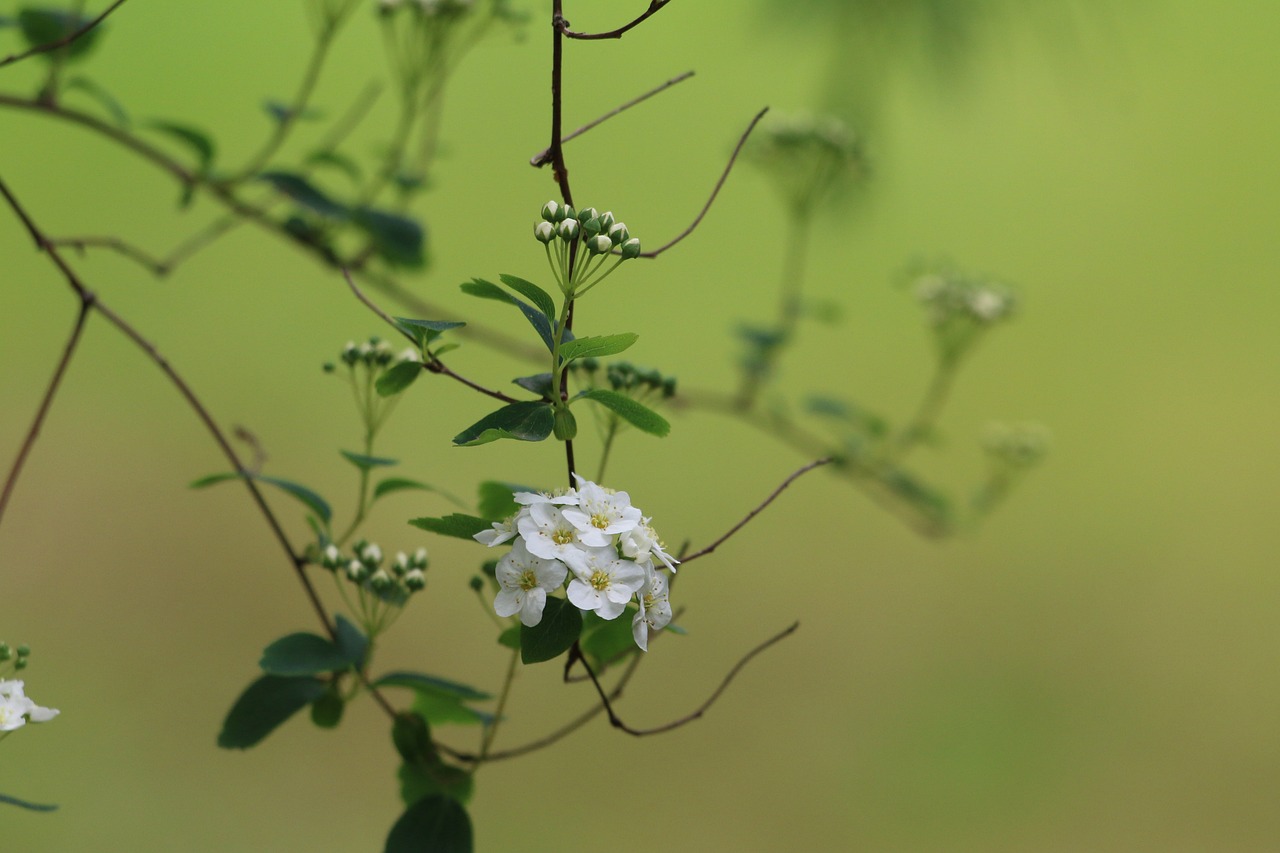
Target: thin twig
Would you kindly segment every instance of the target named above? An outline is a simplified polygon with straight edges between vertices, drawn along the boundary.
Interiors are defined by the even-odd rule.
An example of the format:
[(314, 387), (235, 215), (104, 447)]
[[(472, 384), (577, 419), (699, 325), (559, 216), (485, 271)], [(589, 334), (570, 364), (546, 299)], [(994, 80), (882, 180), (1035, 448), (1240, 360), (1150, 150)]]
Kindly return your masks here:
[(619, 39), (627, 32), (645, 21), (668, 4), (671, 0), (651, 0), (648, 8), (637, 18), (619, 28), (605, 32), (591, 34), (575, 32), (568, 30), (568, 21), (561, 20), (565, 37), (581, 40)]
[(89, 247), (97, 247), (109, 249), (137, 263), (156, 276), (164, 276), (168, 270), (168, 265), (164, 262), (156, 259), (143, 250), (126, 242), (120, 238), (109, 236), (78, 237), (58, 238), (51, 241), (54, 245), (71, 247), (82, 253)]
[(97, 26), (109, 15), (125, 2), (125, 0), (116, 0), (110, 6), (97, 17), (77, 30), (56, 41), (33, 47), (23, 53), (11, 55), (0, 61), (0, 67), (12, 64), (34, 55), (59, 49), (69, 44)]
[(686, 238), (696, 229), (711, 207), (725, 183), (742, 149), (753, 130), (770, 108), (766, 107), (755, 115), (739, 139), (726, 166), (703, 207), (691, 224), (673, 239), (657, 249), (641, 253), (638, 257), (654, 258), (671, 248)]
[(833, 457), (826, 457), (811, 462), (795, 471), (784, 480), (762, 503), (752, 510), (741, 520), (723, 535), (708, 546), (680, 560), (682, 565), (713, 552), (722, 544), (741, 529), (769, 505), (789, 486), (801, 476), (810, 471), (833, 462)]
[(742, 657), (729, 671), (720, 684), (704, 702), (692, 712), (671, 722), (647, 729), (638, 729), (628, 725), (616, 715), (609, 698), (589, 664), (581, 654), (576, 644), (570, 651), (570, 655), (577, 654), (580, 661), (589, 674), (612, 726), (634, 736), (643, 736), (661, 733), (681, 727), (698, 719), (716, 702), (739, 672), (757, 655), (794, 633), (799, 628), (799, 622), (795, 622), (783, 631), (758, 645)]
[[(658, 94), (694, 76), (695, 72), (691, 70), (673, 78), (619, 106), (588, 123), (565, 135), (560, 139), (561, 143), (574, 139), (608, 120)], [(549, 148), (544, 150), (530, 159), (530, 165), (536, 168), (541, 168), (551, 162), (551, 152)]]

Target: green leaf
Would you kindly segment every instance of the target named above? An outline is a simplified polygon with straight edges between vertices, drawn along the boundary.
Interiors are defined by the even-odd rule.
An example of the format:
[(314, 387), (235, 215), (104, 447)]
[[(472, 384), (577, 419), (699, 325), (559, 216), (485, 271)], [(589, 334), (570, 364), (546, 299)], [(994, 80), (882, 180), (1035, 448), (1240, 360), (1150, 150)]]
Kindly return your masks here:
[(260, 667), (269, 674), (280, 676), (301, 676), (347, 670), (351, 665), (348, 656), (328, 639), (311, 633), (299, 632), (282, 637), (267, 646), (259, 663)]
[(407, 805), (412, 805), (427, 796), (439, 794), (450, 797), (465, 805), (470, 800), (474, 790), (474, 780), (472, 774), (460, 768), (440, 762), (431, 766), (403, 763), (397, 773), (400, 784), (401, 800)]
[(366, 208), (357, 208), (352, 211), (352, 222), (365, 233), (379, 256), (390, 265), (415, 268), (425, 265), (425, 230), (420, 223), (402, 215)]
[[(474, 279), (470, 282), (464, 283), (460, 286), (464, 293), (478, 297), (500, 301), (515, 305), (524, 315), (542, 339), (549, 352), (553, 349), (554, 343), (552, 322), (547, 314), (517, 298), (512, 296), (496, 285), (483, 279)], [(572, 339), (571, 333), (565, 330), (565, 339)]]
[(196, 171), (200, 175), (208, 174), (215, 158), (216, 150), (213, 140), (205, 131), (188, 125), (162, 120), (150, 120), (144, 126), (149, 129), (155, 130), (183, 143), (196, 154), (199, 164)]
[(541, 373), (529, 376), (516, 378), (513, 383), (537, 395), (545, 400), (551, 400), (554, 396), (553, 376), (549, 373)]
[(409, 712), (401, 712), (396, 714), (393, 721), (392, 736), (394, 746), (403, 760), (412, 763), (433, 763), (438, 761), (438, 754), (431, 737), (429, 725), (425, 719), (415, 713)]
[(466, 322), (452, 321), (423, 320), (404, 318), (395, 318), (397, 326), (414, 340), (420, 348), (429, 344), (437, 338), (445, 331), (465, 326)]
[(501, 273), (499, 277), (504, 284), (523, 295), (533, 303), (546, 317), (551, 318), (557, 314), (553, 298), (544, 290), (537, 285), (521, 278)]
[(492, 521), (501, 521), (513, 515), (519, 511), (520, 505), (515, 502), (513, 495), (515, 491), (536, 491), (534, 489), (505, 482), (491, 481), (484, 481), (479, 484), (478, 490), (479, 494), (478, 509), (481, 516)]
[(333, 514), (327, 502), (314, 491), (293, 482), (271, 477), (244, 472), (245, 473), (226, 473), (207, 476), (199, 479), (190, 484), (191, 488), (198, 489), (224, 481), (244, 478), (273, 485), (289, 494), (303, 503), (328, 525)]
[(418, 490), (438, 493), (456, 505), (465, 507), (465, 504), (457, 498), (430, 485), (419, 481), (406, 478), (389, 478), (379, 482), (375, 487), (373, 495), (374, 500), (395, 492), (409, 490)]
[(322, 117), (322, 112), (314, 109), (305, 109), (299, 112), (286, 104), (275, 100), (265, 100), (262, 105), (265, 112), (277, 121), (282, 123), (295, 118), (299, 120), (316, 120)]
[(349, 216), (346, 206), (331, 199), (302, 175), (281, 171), (269, 171), (258, 174), (258, 179), (271, 184), (276, 191), (292, 200), (296, 203), (324, 217), (336, 219), (345, 219)]
[(569, 649), (581, 634), (583, 623), (581, 612), (570, 602), (564, 599), (547, 597), (541, 621), (534, 627), (521, 626), (521, 656), (523, 663), (529, 664), (552, 660)]
[(368, 648), (368, 639), (357, 627), (339, 613), (335, 618), (337, 641), (337, 646), (347, 662), (358, 669), (363, 666)]
[(440, 678), (419, 673), (406, 671), (397, 671), (382, 675), (372, 685), (378, 687), (390, 686), (407, 688), (419, 693), (430, 693), (474, 701), (482, 701), (492, 698), (491, 694), (466, 685)]
[(402, 392), (406, 389), (417, 379), (424, 369), (422, 363), (414, 360), (399, 363), (382, 373), (375, 382), (376, 392), (382, 397), (389, 397)]
[(473, 834), (470, 820), (464, 807), (454, 798), (441, 794), (432, 794), (422, 798), (406, 809), (390, 831), (384, 849), (385, 853), (473, 853)]
[(414, 710), (433, 726), (451, 723), (468, 724), (486, 724), (492, 721), (492, 716), (462, 704), (467, 701), (483, 701), (492, 697), (488, 694), (467, 686), (435, 677), (411, 672), (394, 672), (383, 676), (375, 682), (375, 687), (399, 686), (413, 690), (415, 694)]
[(453, 443), (460, 446), (475, 446), (501, 439), (512, 439), (524, 441), (540, 441), (546, 439), (552, 432), (554, 421), (551, 404), (538, 401), (526, 401), (509, 404), (489, 414), (454, 437)]
[(286, 677), (267, 674), (254, 681), (236, 701), (226, 717), (217, 741), (220, 747), (228, 749), (244, 749), (256, 745), (277, 727), (303, 708), (319, 699), (327, 689), (323, 681), (310, 677)]
[(425, 530), (443, 535), (461, 539), (472, 540), (475, 534), (485, 530), (491, 530), (491, 524), (488, 520), (464, 514), (456, 513), (441, 518), (425, 517), (410, 520), (410, 524)]
[(308, 165), (321, 166), (330, 166), (342, 172), (350, 178), (352, 182), (356, 183), (360, 181), (362, 174), (358, 164), (351, 158), (333, 151), (318, 150), (308, 155), (305, 161)]
[(397, 465), (398, 461), (394, 459), (369, 456), (344, 450), (340, 450), (341, 455), (361, 470), (369, 470), (375, 467), (384, 467)]
[(590, 389), (579, 393), (578, 397), (588, 399), (598, 403), (613, 411), (629, 423), (647, 433), (662, 437), (670, 433), (670, 423), (658, 413), (625, 395), (605, 389)]
[[(18, 12), (18, 23), (24, 38), (30, 47), (38, 47), (54, 43), (71, 35), (90, 23), (92, 19), (72, 12), (48, 9), (25, 8)], [(64, 60), (83, 57), (94, 45), (103, 29), (103, 25), (99, 24), (60, 49), (43, 53), (47, 61)]]
[(629, 605), (620, 616), (612, 620), (605, 620), (592, 613), (587, 614), (584, 620), (584, 631), (580, 646), (584, 654), (588, 656), (592, 665), (597, 671), (631, 653), (638, 651), (632, 631), (632, 620), (637, 608)]
[(574, 359), (590, 357), (596, 358), (616, 354), (624, 351), (634, 344), (639, 336), (633, 333), (622, 333), (613, 335), (584, 337), (562, 344), (560, 350), (561, 360), (566, 363)]
[(505, 630), (499, 635), (498, 640), (499, 644), (510, 649), (517, 650), (521, 648), (521, 639), (522, 625), (515, 625)]
[(63, 86), (63, 92), (82, 91), (91, 97), (110, 113), (117, 127), (127, 130), (131, 124), (128, 114), (120, 103), (105, 89), (86, 77), (80, 76), (75, 76), (66, 81)]

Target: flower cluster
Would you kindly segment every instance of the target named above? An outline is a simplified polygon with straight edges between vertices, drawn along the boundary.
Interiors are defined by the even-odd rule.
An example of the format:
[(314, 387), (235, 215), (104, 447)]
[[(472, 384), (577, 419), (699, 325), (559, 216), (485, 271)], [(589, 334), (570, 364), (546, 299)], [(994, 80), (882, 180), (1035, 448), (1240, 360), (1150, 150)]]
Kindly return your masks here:
[[(576, 209), (553, 200), (546, 202), (541, 211), (541, 220), (534, 227), (535, 238), (545, 246), (548, 258), (563, 293), (570, 298), (579, 297), (606, 277), (623, 261), (638, 257), (641, 252), (640, 240), (631, 235), (625, 224), (617, 220), (611, 211), (600, 212), (593, 208)], [(615, 263), (606, 270), (602, 267), (610, 256), (616, 256)], [(570, 271), (570, 256), (578, 258)], [(570, 251), (577, 246), (577, 256)]]
[[(385, 397), (377, 391), (377, 383), (388, 371), (408, 362), (422, 362), (421, 353), (413, 348), (407, 348), (397, 354), (389, 343), (373, 335), (368, 340), (358, 344), (349, 340), (341, 350), (340, 361), (346, 367), (345, 378), (351, 385), (356, 405), (365, 429), (367, 439), (371, 441), (390, 415), (399, 399), (398, 393)], [(335, 373), (339, 370), (334, 363), (325, 363), (324, 367), (325, 373)]]
[(26, 668), (30, 649), (25, 645), (20, 645), (15, 648), (4, 642), (0, 642), (0, 736), (23, 726), (29, 722), (44, 722), (52, 719), (59, 714), (58, 710), (39, 706), (24, 694), (24, 681), (4, 678), (8, 674)]
[(494, 601), (495, 612), (504, 617), (519, 614), (522, 624), (531, 627), (540, 623), (548, 594), (560, 588), (571, 574), (566, 598), (577, 607), (611, 621), (621, 615), (633, 598), (639, 607), (632, 621), (633, 635), (639, 648), (646, 651), (650, 632), (663, 629), (672, 619), (665, 568), (675, 572), (676, 561), (664, 550), (661, 540), (626, 492), (612, 491), (577, 476), (577, 488), (556, 494), (517, 492), (512, 496), (521, 509), (513, 516), (474, 536), (477, 541), (492, 547), (514, 540), (511, 550), (498, 562), (495, 573), (499, 589)]
[(993, 461), (1010, 468), (1018, 469), (1031, 467), (1041, 461), (1048, 452), (1050, 438), (1047, 428), (1035, 423), (1012, 424), (991, 423), (985, 428), (982, 438), (982, 445)]
[(819, 201), (845, 180), (862, 176), (867, 171), (860, 141), (854, 132), (840, 120), (831, 116), (794, 116), (777, 118), (753, 135), (745, 152), (747, 159), (763, 169), (773, 180), (794, 215), (808, 216)]
[[(639, 399), (658, 394), (664, 399), (669, 399), (675, 395), (677, 383), (676, 376), (664, 376), (659, 370), (642, 368), (625, 361), (616, 361), (608, 364), (605, 370), (605, 381), (612, 390), (626, 394), (634, 399)], [(576, 372), (581, 371), (593, 380), (600, 367), (600, 363), (597, 359), (588, 357), (573, 362), (570, 367)]]
[(1016, 300), (1011, 290), (1002, 284), (945, 272), (930, 272), (918, 276), (912, 285), (916, 298), (927, 308), (929, 324), (937, 329), (957, 320), (963, 320), (981, 325), (991, 325), (1010, 316), (1016, 307)]

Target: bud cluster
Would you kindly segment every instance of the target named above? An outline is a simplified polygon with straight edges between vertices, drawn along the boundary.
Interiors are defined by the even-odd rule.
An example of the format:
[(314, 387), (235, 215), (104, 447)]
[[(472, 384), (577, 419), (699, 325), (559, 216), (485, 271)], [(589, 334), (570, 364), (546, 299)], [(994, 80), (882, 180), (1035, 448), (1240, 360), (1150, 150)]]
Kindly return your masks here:
[(940, 328), (959, 318), (981, 325), (991, 325), (1008, 318), (1016, 308), (1016, 298), (1008, 287), (1000, 283), (970, 278), (952, 273), (931, 272), (918, 276), (913, 285), (914, 294), (919, 302), (927, 308), (929, 325)]
[(375, 543), (360, 539), (354, 545), (350, 554), (344, 553), (334, 544), (330, 543), (321, 550), (319, 561), (321, 567), (357, 586), (363, 591), (371, 591), (379, 600), (402, 605), (412, 593), (422, 590), (426, 584), (425, 571), (429, 565), (426, 548), (419, 548), (412, 556), (400, 551), (388, 564), (380, 547)]
[[(644, 369), (625, 361), (610, 362), (605, 369), (605, 380), (611, 389), (637, 400), (659, 393), (662, 399), (668, 399), (675, 396), (677, 381), (675, 376), (663, 376), (657, 369)], [(573, 363), (571, 369), (584, 372), (593, 382), (600, 368), (600, 362), (594, 358), (584, 358)]]
[(831, 116), (794, 116), (778, 118), (754, 133), (745, 152), (747, 158), (769, 174), (795, 214), (807, 216), (818, 201), (842, 180), (866, 174), (866, 164), (860, 141), (855, 133), (839, 119)]
[[(562, 290), (570, 299), (580, 296), (608, 275), (623, 261), (638, 257), (641, 253), (641, 240), (632, 236), (625, 224), (617, 220), (611, 211), (600, 212), (594, 208), (575, 209), (571, 206), (551, 200), (542, 207), (540, 220), (534, 227), (535, 238), (545, 246), (550, 263)], [(606, 270), (601, 270), (608, 257), (616, 257), (616, 262)]]
[(425, 18), (445, 18), (464, 15), (471, 11), (475, 5), (474, 0), (377, 0), (378, 10), (381, 15), (392, 15), (402, 8), (411, 10)]
[(1030, 467), (1040, 462), (1048, 452), (1050, 440), (1049, 431), (1040, 424), (1030, 423), (1011, 424), (991, 423), (984, 430), (982, 438), (982, 446), (994, 462), (1010, 468), (1022, 469)]
[[(399, 394), (383, 398), (376, 390), (377, 381), (388, 371), (406, 362), (421, 362), (422, 357), (419, 351), (409, 347), (398, 353), (389, 343), (376, 336), (358, 344), (353, 341), (347, 342), (342, 349), (339, 360), (346, 368), (346, 378), (352, 385), (357, 407), (364, 425), (367, 438), (372, 439), (391, 412), (399, 398)], [(335, 373), (338, 369), (334, 363), (325, 363), (324, 370), (328, 373)]]

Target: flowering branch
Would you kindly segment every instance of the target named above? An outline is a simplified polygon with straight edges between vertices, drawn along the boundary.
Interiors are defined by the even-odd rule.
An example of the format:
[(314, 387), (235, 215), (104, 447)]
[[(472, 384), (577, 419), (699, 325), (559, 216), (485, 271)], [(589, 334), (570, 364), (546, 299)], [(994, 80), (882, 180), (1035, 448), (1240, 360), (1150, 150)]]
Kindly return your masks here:
[(800, 468), (787, 477), (761, 504), (752, 510), (732, 528), (718, 539), (708, 546), (688, 556), (682, 558), (681, 563), (684, 564), (713, 552), (722, 544), (741, 529), (769, 505), (789, 486), (801, 476), (810, 471), (835, 461), (833, 457), (826, 457), (814, 461)]
[(15, 63), (34, 55), (59, 49), (69, 44), (79, 38), (102, 22), (109, 15), (125, 2), (125, 0), (116, 0), (110, 6), (97, 17), (80, 28), (62, 38), (49, 43), (33, 47), (23, 53), (11, 55), (0, 61), (0, 68)]
[[(695, 72), (691, 70), (670, 79), (658, 86), (628, 101), (590, 122), (563, 136), (560, 141), (566, 142), (583, 134), (608, 120), (658, 94), (694, 76)], [(536, 168), (541, 168), (551, 162), (551, 153), (549, 148), (544, 150), (530, 159), (530, 165)]]
[(620, 39), (625, 33), (639, 25), (667, 5), (671, 0), (651, 0), (649, 6), (640, 16), (621, 27), (610, 31), (592, 34), (569, 31), (569, 22), (561, 17), (557, 24), (557, 28), (562, 30), (567, 37), (580, 40)]

